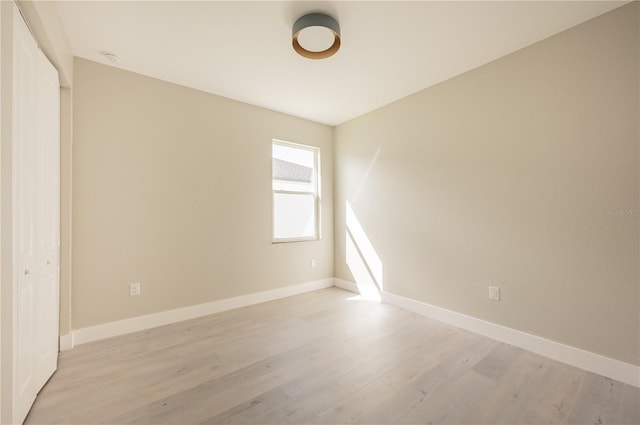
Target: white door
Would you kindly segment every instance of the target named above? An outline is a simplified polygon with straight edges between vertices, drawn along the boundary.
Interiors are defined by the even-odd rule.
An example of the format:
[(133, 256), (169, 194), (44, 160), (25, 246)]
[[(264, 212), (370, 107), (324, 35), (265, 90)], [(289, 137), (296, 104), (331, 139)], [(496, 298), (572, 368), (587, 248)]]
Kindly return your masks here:
[(40, 389), (56, 369), (58, 347), (59, 257), (59, 90), (57, 73), (37, 46), (19, 13), (14, 13), (13, 58), (13, 162), (14, 277), (15, 291), (14, 311), (13, 378), (13, 419), (17, 424), (24, 420)]
[(36, 244), (35, 237), (36, 166), (36, 128), (28, 122), (33, 116), (34, 108), (36, 72), (35, 43), (18, 13), (14, 13), (13, 74), (13, 171), (14, 215), (15, 231), (14, 236), (17, 271), (15, 269), (16, 283), (16, 299), (14, 315), (15, 324), (14, 341), (14, 418), (21, 422), (37, 395), (35, 363), (35, 352), (36, 312), (35, 308), (36, 290)]

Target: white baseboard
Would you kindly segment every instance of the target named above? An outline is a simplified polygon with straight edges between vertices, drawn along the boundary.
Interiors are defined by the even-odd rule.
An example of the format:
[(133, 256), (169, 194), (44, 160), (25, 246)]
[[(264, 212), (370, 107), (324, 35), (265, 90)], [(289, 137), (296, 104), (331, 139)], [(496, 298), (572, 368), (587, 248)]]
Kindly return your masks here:
[(630, 385), (640, 388), (640, 367), (564, 344), (473, 317), (386, 292), (381, 292), (381, 298), (382, 302), (476, 333), (535, 353)]
[(356, 283), (352, 282), (339, 278), (334, 278), (334, 286), (343, 289), (357, 294), (360, 293)]
[[(640, 388), (640, 367), (510, 328), (418, 301), (386, 292), (381, 292), (381, 300), (386, 303), (502, 342), (507, 343), (564, 363), (635, 386)], [(330, 278), (211, 302), (98, 325), (77, 330), (60, 337), (60, 351), (71, 350), (76, 345), (191, 319), (233, 309), (261, 303), (334, 286), (355, 293), (359, 293), (356, 283), (337, 278)]]
[(73, 349), (74, 345), (74, 342), (73, 333), (68, 333), (70, 334), (65, 334), (60, 336), (59, 341), (59, 350), (62, 351), (67, 351)]
[[(107, 323), (80, 329), (73, 331), (70, 338), (65, 335), (64, 347), (76, 345), (148, 329), (195, 318), (233, 309), (261, 303), (334, 286), (334, 278), (328, 278), (261, 292), (249, 294), (167, 311)], [(61, 336), (61, 350), (63, 345)]]

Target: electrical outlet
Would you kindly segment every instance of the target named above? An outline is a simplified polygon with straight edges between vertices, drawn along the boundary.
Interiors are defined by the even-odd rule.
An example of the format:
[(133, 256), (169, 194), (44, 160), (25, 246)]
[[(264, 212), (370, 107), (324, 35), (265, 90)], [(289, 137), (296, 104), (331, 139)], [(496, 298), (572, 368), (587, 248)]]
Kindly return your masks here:
[(500, 301), (500, 288), (498, 287), (493, 286), (489, 286), (489, 299), (492, 300), (496, 301)]
[(311, 268), (316, 268), (316, 259), (314, 258), (312, 259), (311, 260)]
[(131, 283), (130, 286), (130, 296), (137, 296), (141, 294), (141, 288), (140, 283)]

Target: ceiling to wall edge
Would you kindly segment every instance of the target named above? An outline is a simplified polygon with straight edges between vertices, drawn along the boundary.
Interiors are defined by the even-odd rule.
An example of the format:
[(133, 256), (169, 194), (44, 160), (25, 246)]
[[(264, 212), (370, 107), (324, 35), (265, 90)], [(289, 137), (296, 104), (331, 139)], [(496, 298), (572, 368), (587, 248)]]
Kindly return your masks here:
[[(519, 52), (557, 35), (593, 20), (599, 18), (602, 14), (553, 34), (541, 40), (536, 41), (504, 55), (445, 78), (406, 94), (396, 97), (385, 103), (356, 115), (348, 117), (337, 122), (329, 122), (312, 118), (262, 104), (219, 94), (214, 92), (203, 90), (160, 78), (127, 70), (114, 64), (96, 61), (92, 59), (73, 55), (71, 47), (62, 22), (57, 12), (54, 2), (37, 2), (33, 0), (21, 0), (17, 1), (20, 10), (39, 43), (43, 51), (58, 70), (60, 75), (60, 83), (62, 88), (71, 88), (73, 84), (73, 63), (75, 57), (118, 69), (122, 71), (134, 73), (179, 86), (235, 101), (330, 127), (336, 127), (347, 122), (429, 89), (489, 64)], [(629, 1), (613, 9), (626, 6), (633, 1)]]

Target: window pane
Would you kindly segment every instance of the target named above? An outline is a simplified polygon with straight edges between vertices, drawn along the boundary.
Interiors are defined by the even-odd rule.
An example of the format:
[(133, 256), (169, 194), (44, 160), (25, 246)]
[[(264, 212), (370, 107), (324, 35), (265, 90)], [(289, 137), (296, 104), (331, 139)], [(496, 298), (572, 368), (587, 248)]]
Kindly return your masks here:
[(310, 149), (306, 149), (301, 147), (287, 146), (274, 143), (272, 152), (273, 158), (293, 163), (305, 167), (310, 168), (314, 168), (314, 151)]
[(315, 199), (313, 194), (292, 194), (274, 193), (273, 199), (274, 205), (274, 232), (273, 237), (277, 239), (304, 237), (313, 237), (316, 235), (315, 228)]
[(287, 146), (273, 143), (272, 170), (273, 190), (295, 191), (306, 192), (315, 192), (316, 185), (314, 167), (315, 169), (315, 151), (299, 147)]

